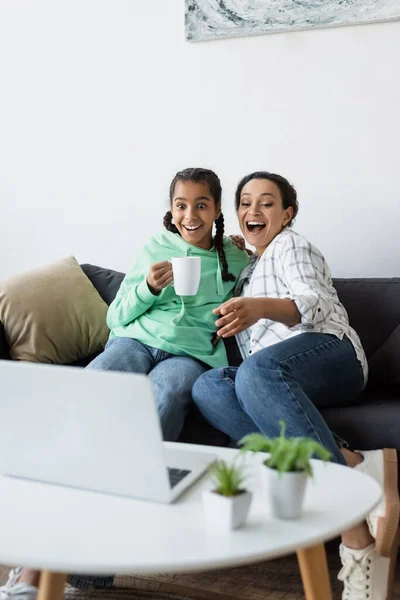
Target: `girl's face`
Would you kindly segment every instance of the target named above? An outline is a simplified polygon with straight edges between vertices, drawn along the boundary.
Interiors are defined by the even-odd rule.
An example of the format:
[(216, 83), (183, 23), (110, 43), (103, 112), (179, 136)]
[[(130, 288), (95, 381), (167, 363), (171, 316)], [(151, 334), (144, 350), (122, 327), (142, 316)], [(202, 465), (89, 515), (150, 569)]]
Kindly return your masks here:
[(290, 221), (293, 215), (293, 207), (283, 209), (281, 193), (277, 185), (273, 182), (266, 179), (253, 179), (246, 184), (243, 188), (241, 194), (239, 207), (237, 212), (240, 226), (244, 237), (249, 244), (256, 247), (257, 252), (260, 256), (270, 243), (282, 230)]
[(174, 194), (172, 199), (171, 208), (174, 223), (183, 239), (190, 244), (205, 249), (211, 249), (213, 244), (212, 239), (212, 230), (214, 222), (221, 214), (221, 210), (219, 206), (217, 207), (214, 199), (211, 195), (208, 185), (206, 183), (189, 181), (185, 182), (178, 181), (175, 186)]

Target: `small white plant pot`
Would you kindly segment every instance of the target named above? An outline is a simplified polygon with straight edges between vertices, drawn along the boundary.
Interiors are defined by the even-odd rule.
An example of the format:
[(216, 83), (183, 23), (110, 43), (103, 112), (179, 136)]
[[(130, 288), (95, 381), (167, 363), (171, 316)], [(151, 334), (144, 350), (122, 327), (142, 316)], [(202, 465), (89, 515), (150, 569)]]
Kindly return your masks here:
[(205, 518), (208, 524), (218, 529), (226, 531), (236, 529), (244, 525), (247, 518), (252, 498), (252, 493), (248, 491), (244, 491), (236, 496), (228, 497), (222, 495), (212, 490), (203, 490), (203, 503)]
[(265, 480), (265, 487), (271, 506), (273, 515), (282, 519), (294, 519), (300, 517), (302, 510), (304, 498), (308, 477), (305, 472), (293, 472), (281, 473), (263, 464), (261, 466), (262, 476)]

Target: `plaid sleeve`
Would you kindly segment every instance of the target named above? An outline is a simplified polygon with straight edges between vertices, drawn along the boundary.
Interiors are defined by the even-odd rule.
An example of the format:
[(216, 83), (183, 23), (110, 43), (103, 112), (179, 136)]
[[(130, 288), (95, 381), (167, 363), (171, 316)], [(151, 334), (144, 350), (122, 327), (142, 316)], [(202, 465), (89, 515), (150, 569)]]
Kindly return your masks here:
[(315, 327), (322, 324), (328, 320), (334, 308), (334, 299), (330, 289), (331, 285), (331, 278), (329, 268), (322, 254), (304, 238), (298, 239), (292, 236), (286, 240), (285, 247), (280, 254), (281, 267), (283, 271), (283, 277), (289, 291), (289, 296), (295, 303), (301, 315), (301, 323), (305, 326)]

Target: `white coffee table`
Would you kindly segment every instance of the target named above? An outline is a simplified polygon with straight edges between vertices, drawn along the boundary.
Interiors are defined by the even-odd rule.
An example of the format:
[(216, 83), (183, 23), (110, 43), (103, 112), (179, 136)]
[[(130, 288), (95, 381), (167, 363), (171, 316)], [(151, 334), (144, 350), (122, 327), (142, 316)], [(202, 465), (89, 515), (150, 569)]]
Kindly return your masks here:
[[(243, 565), (297, 552), (304, 587), (307, 600), (329, 600), (331, 595), (326, 558), (323, 542), (335, 537), (341, 532), (362, 521), (371, 508), (379, 501), (381, 489), (373, 479), (349, 468), (313, 461), (315, 480), (308, 487), (303, 515), (299, 520), (287, 521), (272, 518), (260, 485), (259, 468), (262, 455), (249, 456), (249, 486), (255, 494), (246, 528), (222, 534), (205, 526), (201, 500), (201, 490), (211, 485), (206, 475), (171, 506), (4, 477), (0, 478), (0, 563), (26, 566), (43, 571), (38, 600), (58, 600), (62, 598), (67, 573), (95, 574), (110, 573), (182, 572)], [(237, 451), (232, 449), (178, 444), (184, 449), (215, 453), (229, 461)]]

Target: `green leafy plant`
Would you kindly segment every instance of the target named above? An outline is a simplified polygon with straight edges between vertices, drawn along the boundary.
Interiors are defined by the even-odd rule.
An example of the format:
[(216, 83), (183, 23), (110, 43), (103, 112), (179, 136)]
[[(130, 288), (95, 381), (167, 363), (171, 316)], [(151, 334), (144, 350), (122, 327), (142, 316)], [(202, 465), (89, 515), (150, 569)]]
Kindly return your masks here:
[(209, 473), (215, 486), (215, 492), (223, 496), (232, 497), (240, 494), (244, 492), (243, 484), (245, 479), (244, 468), (244, 464), (237, 464), (237, 460), (230, 464), (221, 459), (212, 463), (209, 467)]
[(285, 437), (286, 425), (285, 421), (280, 421), (281, 429), (280, 436), (275, 438), (269, 438), (259, 433), (250, 434), (241, 439), (239, 443), (243, 451), (262, 452), (268, 452), (270, 455), (263, 463), (269, 467), (276, 470), (280, 473), (291, 472), (306, 472), (308, 476), (312, 477), (313, 473), (310, 460), (314, 455), (326, 462), (330, 459), (331, 453), (319, 443), (310, 438), (304, 437)]

